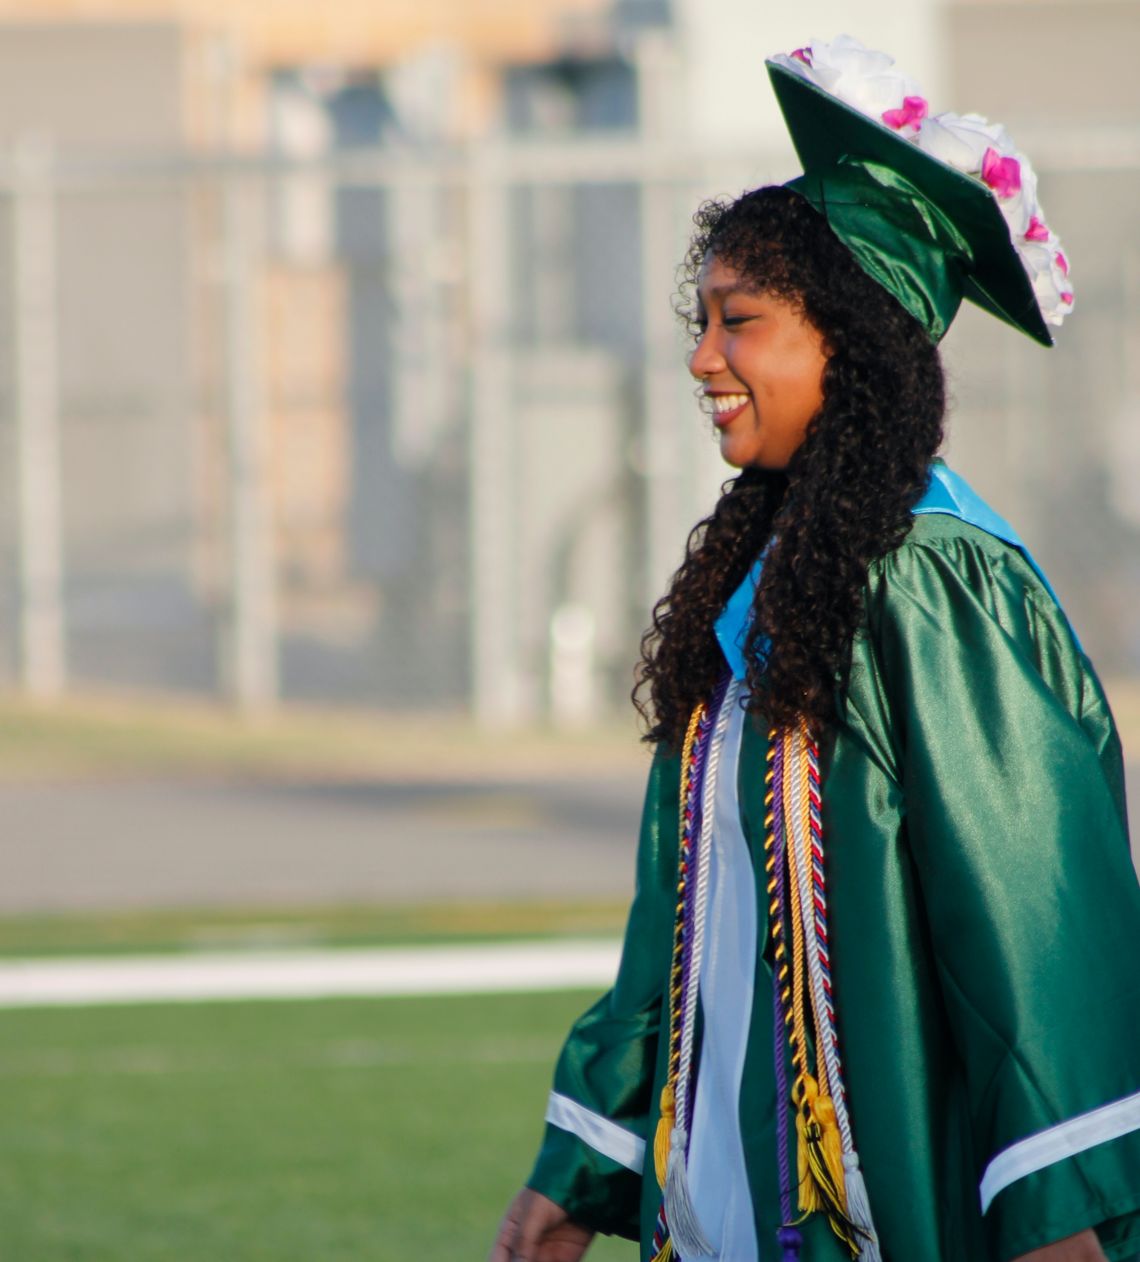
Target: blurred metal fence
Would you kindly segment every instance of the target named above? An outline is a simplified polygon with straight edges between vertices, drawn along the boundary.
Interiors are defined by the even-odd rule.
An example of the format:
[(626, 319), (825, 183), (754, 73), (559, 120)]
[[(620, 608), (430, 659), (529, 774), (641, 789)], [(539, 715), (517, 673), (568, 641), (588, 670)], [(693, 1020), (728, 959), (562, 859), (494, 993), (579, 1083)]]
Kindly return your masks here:
[[(696, 518), (710, 507), (725, 470), (695, 406), (672, 300), (692, 210), (703, 196), (788, 176), (788, 159), (686, 153), (644, 140), (571, 137), (554, 142), (500, 141), (463, 150), (363, 149), (313, 161), (177, 155), (150, 162), (65, 159), (32, 137), (0, 164), (0, 327), (0, 558), (0, 671), (4, 680), (42, 697), (91, 686), (220, 694), (252, 708), (286, 698), (401, 706), (469, 707), (489, 722), (546, 716), (572, 724), (625, 701), (638, 636)], [(1072, 608), (1082, 635), (1107, 673), (1140, 672), (1140, 253), (1130, 228), (1140, 189), (1140, 141), (1130, 134), (1124, 147), (1053, 138), (1043, 182), (1052, 222), (1061, 224), (1075, 264), (1079, 310), (1049, 356), (967, 314), (947, 341), (956, 406), (952, 457), (1021, 528)]]

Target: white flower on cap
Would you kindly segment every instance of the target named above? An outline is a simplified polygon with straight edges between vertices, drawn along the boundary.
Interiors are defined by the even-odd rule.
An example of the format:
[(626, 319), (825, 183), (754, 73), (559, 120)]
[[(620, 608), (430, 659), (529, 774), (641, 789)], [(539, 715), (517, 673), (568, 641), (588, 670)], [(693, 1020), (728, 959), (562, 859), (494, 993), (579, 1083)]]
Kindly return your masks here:
[(1075, 305), (1068, 262), (1037, 201), (1037, 177), (1025, 155), (1019, 152), (1005, 128), (976, 114), (941, 113), (932, 116), (917, 84), (894, 69), (894, 59), (885, 53), (868, 49), (855, 38), (843, 34), (830, 42), (815, 40), (790, 55), (778, 54), (772, 60), (913, 143), (930, 156), (986, 184), (994, 194), (1031, 283), (1045, 321), (1058, 326)]
[(894, 69), (894, 59), (888, 54), (868, 49), (858, 40), (845, 34), (830, 42), (815, 40), (790, 56), (778, 54), (771, 60), (792, 70), (861, 112), (880, 121), (884, 112), (902, 108), (905, 97), (920, 96), (918, 85)]
[(960, 115), (950, 110), (929, 119), (914, 142), (924, 151), (966, 173), (974, 174), (980, 171), (985, 151), (991, 147), (1004, 154), (1011, 154), (1014, 150), (1013, 142), (1006, 129), (1001, 124), (992, 124), (979, 114)]
[(1030, 243), (1021, 251), (1031, 277), (1036, 298), (1046, 321), (1059, 326), (1073, 307), (1073, 296), (1071, 283), (1068, 276), (1068, 264), (1064, 253), (1058, 247), (1059, 243), (1051, 235), (1047, 244)]

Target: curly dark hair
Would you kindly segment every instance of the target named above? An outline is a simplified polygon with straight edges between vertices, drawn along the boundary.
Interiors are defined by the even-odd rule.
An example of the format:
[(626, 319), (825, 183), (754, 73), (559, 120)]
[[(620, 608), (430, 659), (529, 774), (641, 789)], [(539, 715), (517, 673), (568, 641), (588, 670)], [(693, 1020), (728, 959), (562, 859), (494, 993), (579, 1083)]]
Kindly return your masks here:
[(730, 201), (706, 201), (694, 216), (695, 232), (683, 266), (678, 311), (695, 332), (695, 293), (700, 268), (713, 255), (757, 289), (792, 302), (824, 337), (823, 402), (785, 472), (748, 468), (724, 484), (716, 509), (690, 532), (686, 553), (643, 638), (633, 701), (646, 724), (645, 739), (679, 748), (693, 706), (710, 696), (725, 667), (712, 630), (717, 615), (767, 544), (768, 548), (747, 647), (749, 708), (767, 723), (784, 726), (802, 716), (819, 733), (833, 723), (863, 612), (863, 591), (870, 562), (897, 547), (911, 527), (911, 510), (926, 488), (929, 466), (942, 441), (946, 389), (938, 350), (920, 324), (890, 295), (864, 273), (824, 220), (801, 195), (784, 187), (764, 187)]

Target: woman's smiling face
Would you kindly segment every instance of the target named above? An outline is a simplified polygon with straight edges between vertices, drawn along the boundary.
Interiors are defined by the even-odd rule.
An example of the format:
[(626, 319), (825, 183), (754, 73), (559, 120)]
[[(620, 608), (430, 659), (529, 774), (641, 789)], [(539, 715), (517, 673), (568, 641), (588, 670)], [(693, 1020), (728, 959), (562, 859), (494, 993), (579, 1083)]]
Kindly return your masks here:
[(732, 466), (784, 470), (802, 443), (809, 423), (823, 403), (822, 376), (827, 359), (822, 336), (794, 304), (780, 297), (751, 289), (737, 272), (710, 254), (701, 269), (697, 287), (699, 340), (688, 361), (691, 373), (703, 383), (703, 393), (719, 435), (721, 456)]

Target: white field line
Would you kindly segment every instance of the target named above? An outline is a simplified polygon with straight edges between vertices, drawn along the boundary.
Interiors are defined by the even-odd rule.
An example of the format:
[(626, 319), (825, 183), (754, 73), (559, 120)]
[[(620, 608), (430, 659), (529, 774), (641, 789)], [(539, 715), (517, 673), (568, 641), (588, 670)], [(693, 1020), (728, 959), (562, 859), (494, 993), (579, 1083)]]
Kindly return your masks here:
[(0, 963), (0, 1007), (31, 1007), (240, 999), (431, 995), (539, 991), (610, 985), (616, 973), (621, 944), (614, 940), (536, 941), (449, 947), (194, 954), (190, 956), (150, 956), (9, 961)]

